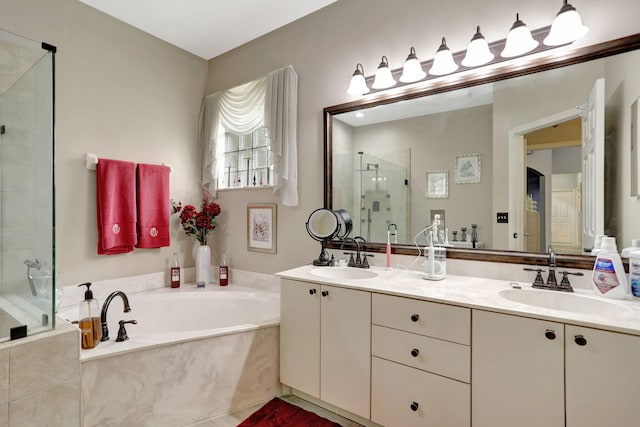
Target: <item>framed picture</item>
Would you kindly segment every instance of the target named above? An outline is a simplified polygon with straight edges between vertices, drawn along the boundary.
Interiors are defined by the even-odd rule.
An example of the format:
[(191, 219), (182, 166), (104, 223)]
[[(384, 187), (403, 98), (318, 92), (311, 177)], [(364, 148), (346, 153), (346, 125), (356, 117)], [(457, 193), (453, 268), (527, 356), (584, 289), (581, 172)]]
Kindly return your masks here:
[(437, 171), (426, 171), (426, 198), (448, 198), (448, 170), (441, 170)]
[(275, 254), (276, 252), (276, 231), (277, 217), (276, 204), (247, 204), (247, 250), (252, 251)]
[(469, 154), (467, 155), (462, 155), (456, 156), (455, 171), (456, 172), (455, 181), (457, 184), (478, 183), (481, 181), (481, 154)]

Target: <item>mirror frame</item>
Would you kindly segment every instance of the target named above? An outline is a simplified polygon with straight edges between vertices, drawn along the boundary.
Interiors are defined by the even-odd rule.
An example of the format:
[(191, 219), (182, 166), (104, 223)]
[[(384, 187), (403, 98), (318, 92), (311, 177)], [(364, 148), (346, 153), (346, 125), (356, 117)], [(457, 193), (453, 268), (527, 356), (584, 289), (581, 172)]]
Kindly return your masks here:
[[(334, 115), (365, 108), (369, 108), (460, 89), (505, 80), (598, 59), (640, 49), (640, 33), (637, 34), (573, 50), (562, 56), (531, 59), (526, 65), (500, 67), (480, 76), (470, 76), (456, 80), (444, 79), (422, 88), (403, 87), (371, 93), (358, 100), (323, 108), (324, 123), (324, 208), (333, 209), (332, 144)], [(548, 255), (544, 253), (516, 252), (517, 251), (453, 248), (447, 248), (447, 257), (454, 259), (534, 265), (548, 265)], [(557, 255), (557, 266), (566, 268), (589, 269), (593, 267), (594, 257), (587, 255)], [(416, 255), (416, 249), (414, 245), (392, 244), (392, 252), (396, 254), (409, 255)], [(360, 243), (361, 250), (369, 252), (385, 253), (386, 243)], [(341, 242), (333, 241), (327, 244), (328, 249), (340, 249)], [(352, 245), (349, 241), (345, 245)]]

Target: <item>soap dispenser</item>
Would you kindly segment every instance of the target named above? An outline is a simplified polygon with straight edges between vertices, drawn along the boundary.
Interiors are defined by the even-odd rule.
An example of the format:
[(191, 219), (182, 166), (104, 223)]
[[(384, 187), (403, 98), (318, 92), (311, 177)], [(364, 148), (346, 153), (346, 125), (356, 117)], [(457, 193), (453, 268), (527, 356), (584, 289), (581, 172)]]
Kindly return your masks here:
[(84, 295), (84, 300), (79, 305), (79, 326), (81, 330), (81, 345), (83, 349), (90, 349), (95, 347), (100, 343), (102, 336), (100, 313), (98, 300), (93, 298), (93, 293), (90, 287), (92, 283), (89, 282), (78, 285), (78, 287), (86, 286), (87, 288)]

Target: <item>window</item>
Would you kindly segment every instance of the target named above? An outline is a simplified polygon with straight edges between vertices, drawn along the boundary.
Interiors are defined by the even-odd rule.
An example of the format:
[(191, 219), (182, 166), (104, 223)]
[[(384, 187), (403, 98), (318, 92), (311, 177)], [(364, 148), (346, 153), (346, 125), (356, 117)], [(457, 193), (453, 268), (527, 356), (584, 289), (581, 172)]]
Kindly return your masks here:
[(273, 157), (267, 142), (266, 128), (262, 127), (248, 134), (240, 135), (225, 131), (224, 136), (224, 146), (223, 159), (224, 169), (219, 171), (221, 175), (217, 178), (221, 188), (260, 187), (273, 184)]

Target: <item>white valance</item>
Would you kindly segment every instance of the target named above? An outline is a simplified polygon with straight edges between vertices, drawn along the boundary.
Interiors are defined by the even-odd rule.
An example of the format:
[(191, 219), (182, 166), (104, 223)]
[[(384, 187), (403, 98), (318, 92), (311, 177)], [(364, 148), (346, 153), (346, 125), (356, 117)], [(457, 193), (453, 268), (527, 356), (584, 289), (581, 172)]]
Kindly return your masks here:
[(266, 127), (266, 134), (272, 151), (274, 164), (274, 191), (280, 203), (287, 206), (298, 206), (297, 183), (297, 75), (291, 66), (282, 69), (271, 72), (267, 76), (245, 84), (209, 95), (202, 102), (200, 122), (200, 144), (202, 176), (201, 183), (204, 189), (216, 198), (216, 181), (217, 171), (216, 148), (219, 142), (223, 141), (221, 129), (240, 135), (249, 134), (262, 126)]

